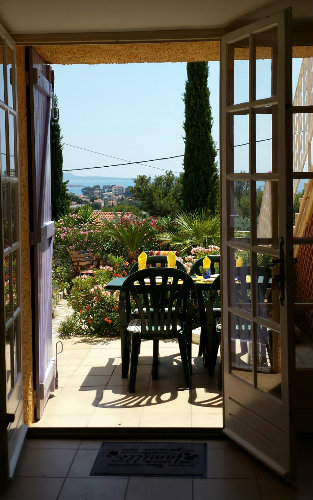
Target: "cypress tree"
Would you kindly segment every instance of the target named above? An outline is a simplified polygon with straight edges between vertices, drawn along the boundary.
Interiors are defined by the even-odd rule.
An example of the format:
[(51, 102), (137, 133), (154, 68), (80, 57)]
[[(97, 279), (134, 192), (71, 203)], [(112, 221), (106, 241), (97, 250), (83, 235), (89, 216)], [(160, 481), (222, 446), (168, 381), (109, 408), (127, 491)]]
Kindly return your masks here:
[(210, 103), (210, 93), (208, 87), (208, 62), (193, 62), (187, 64), (187, 78), (184, 97), (185, 107), (185, 120), (184, 124), (185, 138), (184, 168), (183, 181), (183, 208), (187, 212), (204, 210), (214, 214), (218, 211), (219, 187), (219, 179), (216, 161), (216, 148), (211, 134), (213, 121)]
[(67, 188), (66, 186), (68, 181), (64, 182), (63, 179), (63, 159), (61, 130), (59, 122), (58, 105), (57, 97), (55, 95), (53, 102), (53, 109), (50, 126), (50, 136), (51, 158), (51, 191), (52, 213), (52, 219), (56, 220), (68, 213), (70, 208), (70, 197), (67, 192)]

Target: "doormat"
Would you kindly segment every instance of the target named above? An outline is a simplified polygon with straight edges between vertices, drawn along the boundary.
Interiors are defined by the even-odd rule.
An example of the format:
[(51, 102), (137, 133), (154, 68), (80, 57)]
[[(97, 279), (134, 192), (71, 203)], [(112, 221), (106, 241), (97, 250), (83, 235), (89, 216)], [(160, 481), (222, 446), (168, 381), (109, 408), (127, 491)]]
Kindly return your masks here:
[(162, 442), (147, 443), (129, 442), (104, 442), (101, 446), (91, 471), (90, 476), (110, 475), (161, 476), (180, 476), (205, 477), (206, 473), (206, 443), (184, 443)]

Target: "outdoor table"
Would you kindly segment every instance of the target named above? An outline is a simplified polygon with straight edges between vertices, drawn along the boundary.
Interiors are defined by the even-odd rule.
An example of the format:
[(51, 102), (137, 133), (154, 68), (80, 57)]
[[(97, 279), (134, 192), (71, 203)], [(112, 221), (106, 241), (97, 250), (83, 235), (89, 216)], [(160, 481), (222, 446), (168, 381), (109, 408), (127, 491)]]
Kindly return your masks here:
[[(219, 275), (212, 275), (208, 280), (200, 279), (203, 277), (192, 276), (194, 282), (198, 300), (201, 331), (199, 349), (199, 356), (203, 356), (203, 360), (204, 366), (208, 368), (209, 374), (211, 374), (213, 361), (212, 360), (212, 345), (216, 339), (212, 339), (216, 333), (212, 305), (210, 301), (206, 302), (203, 291), (209, 291), (210, 287), (215, 279)], [(121, 289), (122, 285), (126, 279), (126, 277), (115, 277), (106, 285), (106, 289), (109, 290), (116, 291)]]

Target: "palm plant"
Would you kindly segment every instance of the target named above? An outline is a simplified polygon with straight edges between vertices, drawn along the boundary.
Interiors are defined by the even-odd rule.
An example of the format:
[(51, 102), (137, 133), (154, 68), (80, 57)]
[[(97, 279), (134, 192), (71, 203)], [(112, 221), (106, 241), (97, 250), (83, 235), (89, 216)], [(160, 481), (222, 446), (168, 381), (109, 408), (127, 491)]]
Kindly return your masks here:
[(144, 249), (145, 243), (154, 233), (153, 227), (146, 225), (139, 225), (131, 222), (127, 225), (107, 223), (104, 229), (104, 235), (113, 238), (120, 246), (122, 251), (127, 251), (127, 261), (131, 263), (135, 262), (137, 258), (139, 252)]
[(93, 212), (93, 208), (89, 205), (83, 205), (78, 209), (77, 213), (79, 221), (79, 222), (83, 222), (83, 223), (91, 221), (94, 217)]
[(188, 254), (194, 246), (202, 246), (206, 248), (210, 245), (219, 245), (220, 241), (220, 220), (219, 216), (210, 216), (204, 211), (199, 212), (187, 213), (180, 213), (175, 220), (175, 231), (171, 231), (162, 235), (162, 240), (170, 244), (173, 249), (177, 249), (183, 254)]

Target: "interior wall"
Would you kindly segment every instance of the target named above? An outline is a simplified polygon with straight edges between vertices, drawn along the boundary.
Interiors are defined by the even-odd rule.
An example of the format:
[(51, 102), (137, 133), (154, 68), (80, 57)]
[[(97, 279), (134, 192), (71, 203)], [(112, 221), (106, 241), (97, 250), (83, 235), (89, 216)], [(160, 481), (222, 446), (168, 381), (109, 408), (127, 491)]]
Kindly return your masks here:
[(27, 123), (26, 98), (25, 47), (17, 47), (16, 52), (17, 74), (18, 106), (19, 165), (20, 173), (20, 224), (21, 260), (22, 264), (21, 269), (21, 293), (22, 315), (22, 345), (23, 389), (24, 411), (24, 421), (27, 426), (34, 421), (33, 369), (32, 336), (31, 285), (30, 252), (29, 235), (30, 237), (29, 214), (28, 175)]

